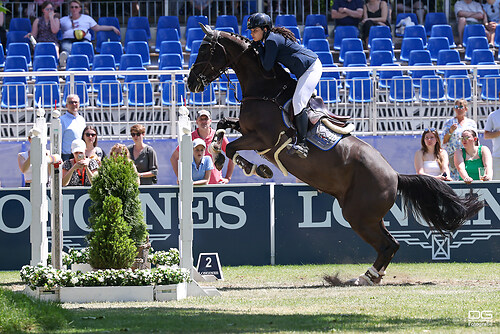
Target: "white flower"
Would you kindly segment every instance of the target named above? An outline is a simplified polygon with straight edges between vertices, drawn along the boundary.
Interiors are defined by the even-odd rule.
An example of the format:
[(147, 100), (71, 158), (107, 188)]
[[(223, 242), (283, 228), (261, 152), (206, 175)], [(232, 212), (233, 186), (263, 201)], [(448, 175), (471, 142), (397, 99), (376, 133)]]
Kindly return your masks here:
[(73, 284), (77, 284), (79, 281), (78, 277), (74, 277), (72, 278), (71, 279), (71, 283)]

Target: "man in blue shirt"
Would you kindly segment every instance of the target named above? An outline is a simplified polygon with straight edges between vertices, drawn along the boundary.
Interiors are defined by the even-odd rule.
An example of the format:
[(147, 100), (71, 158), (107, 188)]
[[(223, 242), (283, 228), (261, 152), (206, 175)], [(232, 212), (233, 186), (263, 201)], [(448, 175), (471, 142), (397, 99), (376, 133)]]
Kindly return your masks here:
[(332, 19), (335, 19), (335, 26), (358, 26), (363, 16), (363, 0), (334, 0), (333, 6), (331, 8), (331, 15)]
[(63, 115), (60, 118), (62, 129), (62, 160), (65, 161), (72, 157), (71, 144), (76, 139), (81, 139), (83, 131), (86, 126), (85, 119), (78, 113), (79, 109), (79, 104), (80, 100), (78, 95), (74, 94), (68, 95), (66, 100), (67, 112)]

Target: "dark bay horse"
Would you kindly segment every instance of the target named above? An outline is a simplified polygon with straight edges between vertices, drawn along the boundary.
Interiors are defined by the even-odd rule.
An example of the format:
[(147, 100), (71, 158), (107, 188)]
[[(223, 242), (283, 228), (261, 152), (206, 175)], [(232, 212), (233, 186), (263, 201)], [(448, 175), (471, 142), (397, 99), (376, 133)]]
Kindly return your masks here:
[(213, 30), (207, 26), (201, 26), (206, 34), (188, 78), (188, 88), (194, 92), (203, 91), (204, 87), (214, 81), (230, 66), (235, 72), (241, 85), (243, 95), (239, 119), (221, 119), (217, 130), (229, 128), (238, 130), (243, 135), (226, 146), (226, 156), (231, 159), (248, 174), (254, 173), (263, 177), (270, 177), (271, 169), (264, 165), (256, 166), (238, 154), (239, 150), (256, 150), (272, 163), (279, 165), (309, 185), (336, 198), (342, 210), (343, 215), (354, 231), (375, 249), (378, 255), (372, 267), (355, 280), (355, 284), (366, 285), (380, 282), (388, 265), (400, 246), (384, 225), (383, 218), (394, 204), (398, 191), (403, 195), (405, 206), (428, 222), (431, 227), (442, 233), (455, 230), (479, 211), (484, 205), (474, 196), (460, 197), (445, 183), (432, 177), (413, 175), (399, 175), (373, 147), (352, 135), (347, 135), (331, 150), (323, 151), (310, 144), (309, 156), (305, 160), (282, 150), (287, 136), (287, 128), (283, 121), (280, 106), (293, 97), (296, 82), (278, 63), (271, 72), (265, 72), (260, 65), (259, 57), (249, 40), (239, 35)]

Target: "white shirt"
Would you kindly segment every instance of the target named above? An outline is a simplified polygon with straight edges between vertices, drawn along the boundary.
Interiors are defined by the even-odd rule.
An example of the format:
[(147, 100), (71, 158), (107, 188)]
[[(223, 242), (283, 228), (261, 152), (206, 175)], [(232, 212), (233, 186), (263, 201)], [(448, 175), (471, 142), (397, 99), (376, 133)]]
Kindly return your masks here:
[[(484, 129), (486, 131), (491, 132), (500, 131), (500, 109), (496, 111), (495, 111), (488, 116)], [(496, 158), (500, 158), (500, 137), (497, 137), (492, 139), (492, 157)]]
[(73, 20), (68, 16), (61, 18), (60, 23), (60, 28), (63, 33), (62, 38), (65, 39), (74, 39), (74, 30), (83, 30), (86, 34), (84, 38), (85, 39), (90, 42), (92, 37), (88, 31), (98, 23), (91, 17), (87, 15), (83, 14), (77, 19)]
[(81, 138), (84, 129), (86, 125), (85, 119), (80, 115), (75, 116), (69, 112), (64, 113), (60, 118), (62, 129), (62, 154), (71, 154), (71, 145), (73, 140)]

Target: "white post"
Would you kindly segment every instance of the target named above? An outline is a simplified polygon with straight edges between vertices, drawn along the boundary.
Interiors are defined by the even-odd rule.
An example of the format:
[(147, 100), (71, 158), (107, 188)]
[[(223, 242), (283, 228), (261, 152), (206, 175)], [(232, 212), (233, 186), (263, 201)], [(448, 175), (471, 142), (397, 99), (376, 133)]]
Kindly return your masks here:
[(30, 190), (30, 198), (32, 210), (32, 219), (30, 229), (31, 255), (31, 260), (30, 265), (34, 266), (40, 263), (47, 265), (48, 249), (47, 226), (48, 215), (47, 194), (46, 190), (47, 178), (46, 143), (47, 145), (47, 127), (45, 117), (45, 111), (42, 109), (37, 109), (35, 124), (32, 130), (32, 140), (30, 150), (30, 156), (32, 168), (32, 180)]
[[(57, 269), (62, 269), (62, 263), (63, 238), (62, 219), (62, 178), (60, 164), (56, 163), (51, 165), (51, 200), (52, 212), (51, 217), (52, 257), (52, 266)], [(59, 117), (61, 113), (57, 110), (52, 111), (51, 132), (51, 154), (58, 157), (61, 153), (62, 135), (62, 129)]]

